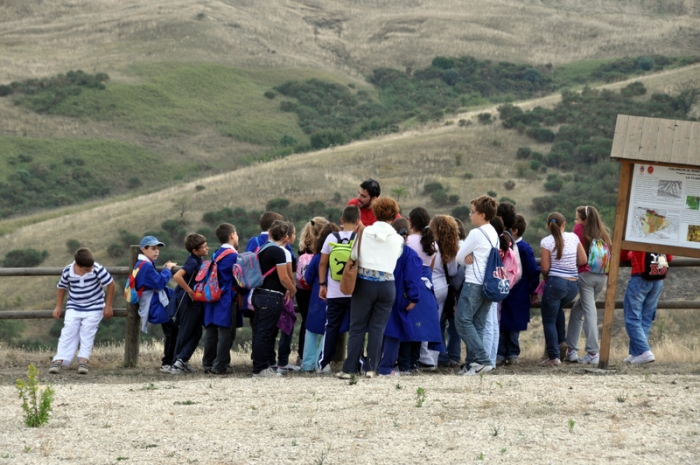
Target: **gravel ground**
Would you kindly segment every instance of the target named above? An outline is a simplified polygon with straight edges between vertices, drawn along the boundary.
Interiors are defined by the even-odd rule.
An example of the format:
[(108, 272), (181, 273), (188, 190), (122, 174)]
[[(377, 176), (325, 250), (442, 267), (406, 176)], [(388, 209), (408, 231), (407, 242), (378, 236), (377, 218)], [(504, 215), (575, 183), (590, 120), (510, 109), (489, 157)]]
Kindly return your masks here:
[(695, 364), (652, 364), (641, 367), (613, 366), (606, 373), (574, 364), (551, 370), (537, 368), (534, 362), (515, 368), (501, 368), (482, 377), (459, 377), (447, 371), (394, 378), (357, 379), (356, 384), (327, 377), (301, 375), (251, 380), (248, 367), (237, 367), (237, 374), (227, 376), (159, 374), (152, 369), (95, 368), (86, 376), (77, 375), (75, 366), (51, 377), (44, 366), (40, 371), (41, 382), (52, 381), (56, 394), (50, 423), (40, 428), (25, 428), (13, 380), (25, 373), (19, 368), (0, 369), (0, 394), (5, 400), (0, 411), (0, 463), (79, 464), (135, 463), (262, 464), (333, 464), (590, 463), (594, 462), (700, 464), (700, 368)]

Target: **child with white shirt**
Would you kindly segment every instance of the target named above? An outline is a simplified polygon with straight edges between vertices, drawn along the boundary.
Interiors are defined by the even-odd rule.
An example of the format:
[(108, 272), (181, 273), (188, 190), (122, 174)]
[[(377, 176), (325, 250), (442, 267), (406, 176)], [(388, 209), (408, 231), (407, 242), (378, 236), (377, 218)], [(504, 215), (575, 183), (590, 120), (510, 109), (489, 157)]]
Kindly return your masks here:
[[(54, 318), (60, 318), (64, 297), (68, 289), (69, 295), (64, 320), (64, 325), (59, 339), (57, 352), (48, 371), (53, 374), (58, 374), (63, 366), (70, 365), (79, 346), (78, 359), (79, 365), (78, 374), (88, 374), (88, 364), (98, 326), (103, 317), (108, 319), (113, 316), (112, 303), (115, 291), (115, 285), (111, 276), (103, 266), (95, 262), (92, 254), (88, 248), (80, 248), (75, 253), (74, 262), (64, 268), (58, 284), (57, 301), (53, 314)], [(102, 287), (107, 287), (107, 298), (106, 298)]]
[(498, 235), (490, 222), (496, 215), (498, 205), (495, 199), (488, 196), (481, 196), (471, 201), (470, 221), (476, 228), (471, 231), (457, 253), (456, 261), (460, 264), (465, 264), (465, 282), (462, 288), (455, 313), (455, 323), (457, 331), (467, 347), (466, 365), (460, 373), (466, 375), (475, 375), (490, 372), (494, 366), (484, 348), (483, 335), (486, 320), (492, 303), (484, 297), (483, 290), (487, 260), (492, 248), (498, 247), (499, 241)]

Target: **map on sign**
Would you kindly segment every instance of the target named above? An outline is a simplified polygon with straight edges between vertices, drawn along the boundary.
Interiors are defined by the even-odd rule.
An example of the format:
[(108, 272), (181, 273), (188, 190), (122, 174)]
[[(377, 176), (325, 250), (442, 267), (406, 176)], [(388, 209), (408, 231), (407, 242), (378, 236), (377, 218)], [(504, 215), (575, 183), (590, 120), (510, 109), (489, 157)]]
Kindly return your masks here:
[(625, 239), (630, 241), (683, 247), (700, 248), (700, 170), (689, 168), (635, 164), (626, 226)]
[(662, 241), (677, 240), (678, 234), (680, 229), (678, 221), (679, 217), (677, 216), (669, 218), (666, 210), (659, 210), (651, 208), (636, 207), (632, 214), (634, 220), (632, 224), (633, 233), (627, 237), (631, 240), (642, 238), (651, 239), (653, 238)]

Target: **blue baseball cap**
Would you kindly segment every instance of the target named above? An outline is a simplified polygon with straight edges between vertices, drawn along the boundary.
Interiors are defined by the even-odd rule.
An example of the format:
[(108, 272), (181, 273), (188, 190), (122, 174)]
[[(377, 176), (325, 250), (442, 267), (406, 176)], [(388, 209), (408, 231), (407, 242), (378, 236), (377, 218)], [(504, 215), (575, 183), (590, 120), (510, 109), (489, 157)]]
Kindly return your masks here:
[(159, 241), (155, 236), (146, 236), (141, 239), (139, 247), (142, 249), (145, 247), (150, 246), (165, 246), (165, 244), (164, 243)]

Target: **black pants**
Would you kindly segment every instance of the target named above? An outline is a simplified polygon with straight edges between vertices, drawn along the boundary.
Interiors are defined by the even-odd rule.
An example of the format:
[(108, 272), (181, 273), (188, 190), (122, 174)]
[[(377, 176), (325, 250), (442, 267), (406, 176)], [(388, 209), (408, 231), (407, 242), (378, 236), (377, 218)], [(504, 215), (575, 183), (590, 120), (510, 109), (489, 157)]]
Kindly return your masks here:
[(327, 299), (327, 313), (325, 329), (325, 334), (323, 340), (323, 347), (320, 358), (319, 364), (322, 369), (334, 360), (336, 355), (337, 342), (339, 337), (343, 321), (350, 310), (351, 302), (351, 297), (343, 297), (341, 298), (335, 298)]
[(199, 343), (203, 333), (202, 329), (203, 321), (203, 306), (201, 302), (190, 302), (185, 309), (185, 311), (181, 311), (179, 315), (179, 323), (180, 325), (177, 337), (174, 360), (180, 359), (186, 362), (190, 360)]
[(210, 369), (218, 373), (223, 373), (227, 370), (231, 360), (230, 351), (232, 347), (236, 332), (236, 324), (237, 302), (232, 300), (231, 316), (232, 314), (231, 323), (229, 327), (220, 326), (212, 324), (206, 327), (206, 332), (204, 344), (204, 352), (202, 360), (203, 369)]
[(175, 351), (178, 334), (178, 326), (171, 321), (169, 321), (161, 325), (164, 336), (164, 354), (162, 358), (162, 366), (168, 365), (172, 365), (174, 362)]
[(301, 289), (297, 288), (296, 298), (297, 306), (297, 312), (301, 317), (301, 322), (298, 340), (298, 356), (303, 359), (303, 352), (305, 339), (306, 323), (311, 296), (312, 291), (310, 290)]
[(282, 294), (262, 289), (255, 289), (252, 299), (255, 310), (253, 332), (252, 350), (253, 368), (253, 373), (258, 373), (266, 369), (270, 366), (270, 360), (275, 360), (275, 353), (274, 348), (276, 335), (278, 330), (277, 325), (284, 306)]

